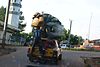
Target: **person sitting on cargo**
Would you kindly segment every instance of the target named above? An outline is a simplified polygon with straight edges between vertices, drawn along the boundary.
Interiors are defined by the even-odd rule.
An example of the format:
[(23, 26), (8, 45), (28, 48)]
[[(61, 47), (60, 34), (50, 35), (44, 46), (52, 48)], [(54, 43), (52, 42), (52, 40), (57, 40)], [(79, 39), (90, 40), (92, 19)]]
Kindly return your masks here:
[(34, 31), (35, 42), (39, 42), (37, 41), (41, 40), (41, 31), (40, 27), (37, 27)]

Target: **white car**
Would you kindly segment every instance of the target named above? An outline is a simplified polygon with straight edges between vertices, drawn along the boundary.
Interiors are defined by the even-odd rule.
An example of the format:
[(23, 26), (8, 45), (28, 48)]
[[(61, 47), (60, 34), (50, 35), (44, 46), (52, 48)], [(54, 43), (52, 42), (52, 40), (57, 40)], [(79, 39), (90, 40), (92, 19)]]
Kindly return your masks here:
[(66, 44), (67, 45), (68, 44), (63, 43), (62, 45), (61, 43), (61, 48), (67, 48)]

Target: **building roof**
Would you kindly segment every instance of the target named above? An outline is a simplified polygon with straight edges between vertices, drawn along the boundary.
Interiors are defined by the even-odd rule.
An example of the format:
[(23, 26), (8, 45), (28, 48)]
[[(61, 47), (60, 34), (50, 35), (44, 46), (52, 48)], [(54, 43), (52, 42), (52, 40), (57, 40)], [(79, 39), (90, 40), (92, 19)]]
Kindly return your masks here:
[(95, 41), (100, 41), (100, 39), (94, 39), (96, 40), (92, 40)]

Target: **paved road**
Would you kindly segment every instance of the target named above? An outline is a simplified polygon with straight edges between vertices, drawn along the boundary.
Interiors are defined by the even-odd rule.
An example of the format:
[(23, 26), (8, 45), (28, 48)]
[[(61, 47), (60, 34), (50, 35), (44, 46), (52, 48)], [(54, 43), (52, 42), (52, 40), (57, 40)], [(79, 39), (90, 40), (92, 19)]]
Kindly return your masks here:
[(17, 52), (12, 53), (8, 55), (2, 56), (0, 56), (0, 67), (84, 67), (84, 65), (83, 60), (79, 57), (82, 56), (100, 56), (100, 52), (87, 52), (85, 51), (86, 52), (82, 51), (64, 51), (62, 52), (63, 56), (63, 60), (61, 62), (60, 61), (58, 65), (49, 65), (45, 64), (47, 65), (42, 65), (38, 64), (30, 63), (26, 55), (27, 53), (27, 47), (19, 47), (18, 49), (17, 47)]

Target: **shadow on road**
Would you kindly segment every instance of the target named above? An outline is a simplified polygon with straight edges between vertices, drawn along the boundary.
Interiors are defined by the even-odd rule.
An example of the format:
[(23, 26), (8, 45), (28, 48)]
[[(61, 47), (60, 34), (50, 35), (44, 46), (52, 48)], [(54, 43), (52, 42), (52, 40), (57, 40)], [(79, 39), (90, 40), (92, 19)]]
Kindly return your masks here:
[(40, 67), (40, 66), (28, 65), (25, 67)]
[(38, 63), (32, 63), (28, 65), (25, 66), (28, 67), (66, 67), (66, 65), (64, 61), (64, 60), (60, 61), (59, 60), (58, 64), (55, 64), (51, 62), (46, 61), (48, 62), (44, 64)]

